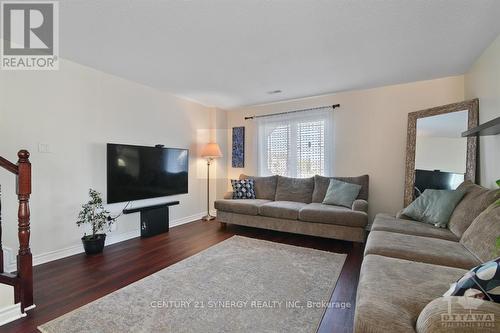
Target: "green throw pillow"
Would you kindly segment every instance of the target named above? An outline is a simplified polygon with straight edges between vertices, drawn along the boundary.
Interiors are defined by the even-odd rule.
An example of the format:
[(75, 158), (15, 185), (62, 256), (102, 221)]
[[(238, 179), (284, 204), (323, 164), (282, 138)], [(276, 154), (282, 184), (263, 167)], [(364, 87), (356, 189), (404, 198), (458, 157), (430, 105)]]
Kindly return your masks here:
[(452, 213), (457, 205), (465, 194), (465, 192), (457, 190), (440, 190), (428, 189), (407, 207), (403, 210), (402, 214), (412, 218), (417, 221), (432, 224), (437, 227), (446, 228)]
[(362, 187), (359, 185), (345, 182), (334, 179), (331, 179), (324, 199), (322, 203), (324, 204), (331, 205), (346, 206), (344, 207), (352, 208), (353, 201), (357, 198)]

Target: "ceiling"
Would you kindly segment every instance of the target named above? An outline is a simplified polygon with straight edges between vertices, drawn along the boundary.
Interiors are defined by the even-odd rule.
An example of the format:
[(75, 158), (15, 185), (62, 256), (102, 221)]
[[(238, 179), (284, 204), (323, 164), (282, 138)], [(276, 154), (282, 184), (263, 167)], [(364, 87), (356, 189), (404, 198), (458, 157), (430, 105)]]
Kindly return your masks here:
[(417, 119), (417, 136), (437, 137), (454, 138), (461, 138), (461, 133), (467, 130), (468, 126), (468, 110), (455, 112), (429, 117)]
[[(62, 57), (85, 65), (211, 106), (230, 108), (322, 94), (463, 74), (500, 32), (500, 1), (494, 0), (329, 0), (83, 0), (60, 0), (60, 52)], [(275, 90), (283, 90), (278, 94), (267, 94)]]

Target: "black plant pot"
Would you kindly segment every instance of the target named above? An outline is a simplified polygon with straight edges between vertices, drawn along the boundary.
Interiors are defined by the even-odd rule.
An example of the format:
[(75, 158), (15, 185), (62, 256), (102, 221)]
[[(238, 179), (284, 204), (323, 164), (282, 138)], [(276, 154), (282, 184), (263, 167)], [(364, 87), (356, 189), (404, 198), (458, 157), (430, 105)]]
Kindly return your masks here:
[(93, 255), (102, 253), (104, 248), (106, 236), (106, 234), (97, 234), (94, 236), (86, 236), (82, 237), (82, 241), (86, 255)]

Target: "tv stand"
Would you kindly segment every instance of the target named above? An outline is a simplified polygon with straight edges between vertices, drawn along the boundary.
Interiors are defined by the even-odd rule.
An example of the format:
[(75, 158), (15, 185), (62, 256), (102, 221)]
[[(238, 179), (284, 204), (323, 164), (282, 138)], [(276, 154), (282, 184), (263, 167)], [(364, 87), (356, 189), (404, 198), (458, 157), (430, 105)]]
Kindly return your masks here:
[(172, 201), (170, 202), (164, 203), (148, 206), (126, 209), (123, 210), (123, 214), (129, 214), (133, 213), (140, 212), (140, 219), (141, 237), (149, 237), (164, 233), (169, 231), (169, 206), (179, 205), (179, 201)]

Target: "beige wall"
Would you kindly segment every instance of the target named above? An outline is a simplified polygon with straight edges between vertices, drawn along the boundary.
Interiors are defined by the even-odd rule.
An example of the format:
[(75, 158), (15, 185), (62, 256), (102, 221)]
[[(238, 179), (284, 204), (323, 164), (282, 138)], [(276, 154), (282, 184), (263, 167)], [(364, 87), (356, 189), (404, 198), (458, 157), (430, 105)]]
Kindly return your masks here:
[[(485, 51), (475, 63), (465, 76), (465, 93), (467, 98), (473, 98), (478, 97), (480, 100), (480, 123), (486, 122), (500, 116), (500, 35)], [(482, 185), (492, 188), (496, 186), (495, 181), (500, 178), (500, 135), (494, 136), (480, 137), (480, 180)]]
[[(464, 100), (464, 83), (463, 76), (459, 76), (384, 87), (374, 89), (341, 93), (278, 103), (242, 108), (228, 111), (227, 129), (237, 126), (246, 126), (246, 164), (244, 169), (233, 169), (228, 158), (228, 179), (235, 178), (241, 173), (257, 174), (257, 147), (255, 123), (250, 120), (244, 121), (245, 116), (264, 114), (310, 107), (328, 105), (339, 103), (342, 106), (334, 111), (334, 152), (333, 174), (339, 176), (354, 176), (364, 174), (370, 174), (370, 208), (371, 216), (380, 212), (395, 212), (402, 208), (403, 202), (404, 172), (406, 140), (407, 114), (413, 111)], [(228, 130), (228, 144), (232, 141)], [(228, 156), (230, 156), (230, 147), (228, 147)]]
[[(17, 152), (21, 147), (30, 150), (33, 167), (33, 194), (31, 200), (32, 226), (32, 249), (36, 263), (82, 250), (81, 240), (84, 230), (74, 224), (81, 205), (86, 201), (89, 186), (106, 195), (106, 142), (145, 145), (163, 144), (170, 147), (190, 148), (190, 162), (189, 194), (133, 203), (132, 207), (168, 200), (180, 200), (181, 204), (171, 208), (171, 221), (181, 223), (197, 219), (206, 212), (206, 164), (198, 155), (198, 146), (208, 141), (216, 119), (215, 110), (136, 83), (131, 82), (69, 61), (61, 61), (60, 71), (0, 71), (0, 155), (15, 161)], [(15, 178), (6, 172), (0, 172), (0, 183), (2, 187), (2, 201), (3, 237), (4, 245), (16, 252), (18, 247), (17, 236), (17, 205), (15, 195)], [(121, 215), (114, 231), (109, 234), (109, 240), (119, 240), (139, 232), (139, 214)], [(108, 207), (115, 215), (121, 211), (123, 204), (115, 204)], [(50, 153), (41, 153), (38, 148), (40, 143), (49, 144)], [(212, 199), (216, 193), (216, 182), (212, 180)]]

